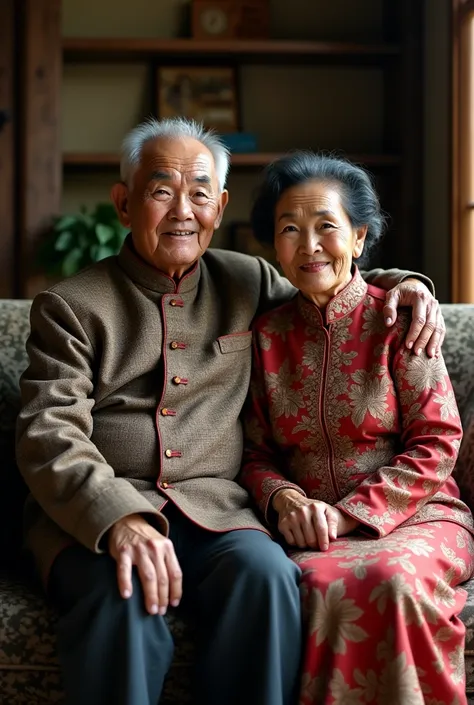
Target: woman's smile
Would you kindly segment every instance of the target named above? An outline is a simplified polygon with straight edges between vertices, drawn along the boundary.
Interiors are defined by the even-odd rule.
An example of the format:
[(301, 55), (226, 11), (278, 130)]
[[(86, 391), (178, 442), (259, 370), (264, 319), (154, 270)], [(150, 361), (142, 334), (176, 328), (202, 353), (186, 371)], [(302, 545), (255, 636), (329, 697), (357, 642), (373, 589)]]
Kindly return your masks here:
[(328, 263), (326, 262), (311, 262), (300, 265), (299, 269), (306, 273), (318, 273), (322, 271), (327, 267)]

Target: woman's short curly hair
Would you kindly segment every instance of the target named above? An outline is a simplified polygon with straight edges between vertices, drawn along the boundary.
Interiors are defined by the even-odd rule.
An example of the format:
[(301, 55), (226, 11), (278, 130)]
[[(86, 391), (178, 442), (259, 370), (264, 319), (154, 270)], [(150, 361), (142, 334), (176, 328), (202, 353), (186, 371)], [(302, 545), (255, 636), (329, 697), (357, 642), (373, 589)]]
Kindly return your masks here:
[(386, 219), (381, 209), (379, 199), (369, 174), (362, 168), (344, 159), (324, 154), (307, 151), (294, 151), (270, 163), (264, 170), (262, 182), (257, 192), (251, 212), (251, 223), (256, 239), (263, 243), (272, 244), (274, 240), (275, 212), (277, 203), (285, 191), (294, 186), (310, 181), (316, 181), (334, 185), (340, 193), (342, 205), (353, 227), (368, 226), (363, 255), (358, 260), (358, 264), (366, 261), (369, 253), (382, 237)]

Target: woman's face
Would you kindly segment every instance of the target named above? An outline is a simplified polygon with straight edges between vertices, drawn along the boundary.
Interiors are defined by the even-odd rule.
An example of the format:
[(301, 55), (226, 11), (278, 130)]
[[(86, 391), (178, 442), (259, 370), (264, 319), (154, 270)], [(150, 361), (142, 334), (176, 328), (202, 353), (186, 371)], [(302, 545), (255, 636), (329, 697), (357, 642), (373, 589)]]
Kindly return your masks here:
[(337, 185), (324, 183), (317, 181), (309, 181), (290, 188), (284, 192), (277, 203), (275, 211), (275, 231), (274, 242), (279, 263), (290, 282), (302, 292), (304, 296), (322, 308), (350, 281), (352, 259), (361, 255), (368, 226), (353, 228), (343, 207)]

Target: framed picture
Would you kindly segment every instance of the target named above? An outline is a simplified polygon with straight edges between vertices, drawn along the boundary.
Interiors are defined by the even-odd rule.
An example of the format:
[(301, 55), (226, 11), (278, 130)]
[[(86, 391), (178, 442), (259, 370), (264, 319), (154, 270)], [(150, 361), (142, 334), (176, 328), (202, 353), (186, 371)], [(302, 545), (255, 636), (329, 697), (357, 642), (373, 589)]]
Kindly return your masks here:
[(159, 67), (157, 76), (158, 98), (157, 113), (160, 118), (165, 118), (181, 116), (191, 118), (203, 123), (206, 128), (214, 128), (219, 132), (234, 132), (239, 130), (236, 88), (237, 83), (235, 69), (228, 67), (193, 67), (180, 66), (176, 67)]
[(230, 245), (231, 249), (240, 252), (254, 256), (260, 256), (277, 268), (281, 273), (281, 270), (277, 262), (275, 251), (273, 245), (268, 245), (260, 243), (255, 237), (249, 223), (243, 222), (235, 222), (230, 225)]

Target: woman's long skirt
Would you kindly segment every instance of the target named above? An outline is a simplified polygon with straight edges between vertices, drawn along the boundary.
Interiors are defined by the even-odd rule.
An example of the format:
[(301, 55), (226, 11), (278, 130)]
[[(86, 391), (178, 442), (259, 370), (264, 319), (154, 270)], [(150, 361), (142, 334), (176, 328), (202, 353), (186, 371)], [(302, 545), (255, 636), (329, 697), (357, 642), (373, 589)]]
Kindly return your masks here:
[(385, 538), (373, 539), (355, 535), (334, 540), (327, 552), (301, 551), (289, 553), (303, 570), (301, 585), (307, 633), (299, 705), (465, 705), (464, 641), (465, 627), (458, 617), (466, 601), (466, 591), (457, 586), (471, 576), (474, 566), (474, 541), (468, 531), (451, 522), (439, 521), (398, 528)]

